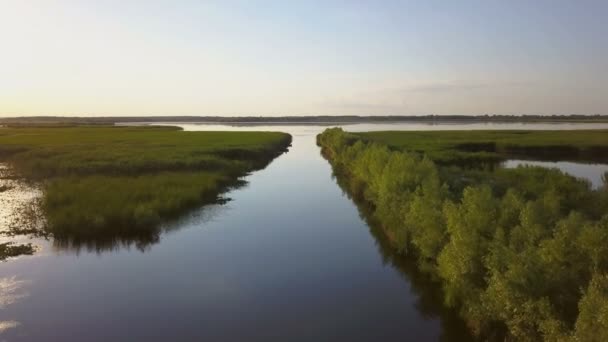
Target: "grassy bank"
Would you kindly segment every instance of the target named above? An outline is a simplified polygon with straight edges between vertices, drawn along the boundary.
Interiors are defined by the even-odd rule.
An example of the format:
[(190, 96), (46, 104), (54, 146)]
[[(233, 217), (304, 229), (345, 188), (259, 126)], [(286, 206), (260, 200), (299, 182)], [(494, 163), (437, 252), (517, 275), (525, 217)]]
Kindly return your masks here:
[(200, 204), (213, 201), (222, 190), (247, 173), (265, 166), (289, 146), (291, 138), (288, 134), (271, 132), (186, 132), (170, 127), (49, 127), (43, 128), (0, 128), (0, 161), (8, 163), (17, 174), (29, 180), (42, 183), (43, 192), (42, 207), (47, 223), (47, 230), (57, 236), (93, 237), (105, 234), (129, 235), (156, 229), (161, 221)]
[[(318, 136), (318, 142), (338, 177), (347, 180), (349, 191), (368, 202), (375, 219), (380, 222), (394, 249), (417, 260), (418, 268), (441, 283), (446, 304), (459, 309), (461, 315), (477, 335), (487, 338), (502, 335), (496, 332), (506, 331), (509, 337), (518, 340), (605, 340), (608, 336), (608, 215), (608, 194), (605, 190), (593, 191), (587, 183), (555, 170), (539, 168), (494, 169), (462, 167), (462, 159), (470, 159), (472, 154), (489, 154), (488, 158), (503, 159), (511, 155), (503, 146), (516, 146), (523, 151), (537, 151), (538, 146), (561, 146), (579, 149), (606, 147), (604, 132), (412, 132), (348, 133), (338, 129), (330, 129)], [(484, 143), (498, 147), (491, 151), (471, 151), (469, 146)]]

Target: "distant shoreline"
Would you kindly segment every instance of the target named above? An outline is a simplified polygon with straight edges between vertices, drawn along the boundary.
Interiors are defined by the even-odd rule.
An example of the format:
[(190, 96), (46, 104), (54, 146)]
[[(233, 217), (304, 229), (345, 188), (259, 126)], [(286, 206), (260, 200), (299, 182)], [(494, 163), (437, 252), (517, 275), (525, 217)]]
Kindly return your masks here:
[(297, 125), (306, 124), (328, 125), (335, 124), (382, 123), (387, 124), (409, 122), (437, 124), (454, 123), (511, 123), (515, 122), (524, 123), (552, 122), (575, 123), (608, 123), (608, 115), (551, 115), (547, 116), (535, 115), (482, 115), (478, 116), (466, 115), (427, 115), (425, 116), (290, 116), (272, 117), (250, 116), (231, 117), (211, 116), (165, 116), (93, 117), (70, 117), (50, 116), (14, 117), (0, 118), (0, 124), (7, 125), (61, 125), (66, 124), (99, 125), (134, 123), (142, 124), (155, 122), (176, 123), (227, 124), (245, 125), (260, 124), (274, 125), (287, 124)]

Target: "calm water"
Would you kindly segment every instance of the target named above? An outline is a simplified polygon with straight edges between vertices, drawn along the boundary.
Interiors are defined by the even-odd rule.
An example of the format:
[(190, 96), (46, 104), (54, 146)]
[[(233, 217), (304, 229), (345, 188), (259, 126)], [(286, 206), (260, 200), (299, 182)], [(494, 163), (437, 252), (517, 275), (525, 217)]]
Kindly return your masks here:
[[(75, 246), (52, 240), (32, 240), (40, 249), (34, 256), (24, 256), (0, 264), (0, 340), (19, 341), (55, 340), (60, 341), (127, 341), (208, 340), (213, 341), (268, 340), (346, 340), (350, 341), (401, 340), (467, 340), (462, 325), (454, 315), (442, 309), (436, 289), (415, 271), (413, 265), (390, 252), (380, 234), (366, 223), (355, 204), (345, 195), (332, 177), (330, 165), (320, 155), (314, 137), (324, 126), (218, 126), (183, 124), (187, 130), (271, 130), (290, 132), (294, 138), (291, 151), (279, 157), (266, 168), (247, 177), (248, 185), (225, 194), (232, 200), (226, 204), (208, 206), (164, 227), (161, 234), (142, 241), (105, 241), (99, 245)], [(427, 125), (399, 124), (395, 125), (350, 125), (349, 130), (419, 129), (574, 128), (570, 125)], [(580, 128), (608, 128), (604, 125), (575, 125)]]

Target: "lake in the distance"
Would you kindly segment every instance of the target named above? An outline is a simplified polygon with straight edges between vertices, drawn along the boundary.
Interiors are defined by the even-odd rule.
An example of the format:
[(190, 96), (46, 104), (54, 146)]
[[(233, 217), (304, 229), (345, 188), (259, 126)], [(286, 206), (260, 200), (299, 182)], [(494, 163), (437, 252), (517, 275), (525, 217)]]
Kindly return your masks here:
[[(246, 177), (248, 185), (228, 192), (229, 203), (206, 206), (165, 227), (161, 235), (147, 241), (117, 241), (96, 246), (70, 246), (51, 240), (33, 239), (40, 249), (34, 256), (26, 256), (0, 263), (0, 340), (17, 341), (246, 341), (365, 341), (388, 340), (423, 341), (460, 341), (469, 339), (462, 324), (454, 314), (442, 308), (435, 288), (421, 277), (407, 261), (392, 253), (376, 230), (368, 226), (356, 206), (338, 186), (328, 163), (320, 154), (314, 137), (327, 126), (301, 125), (270, 125), (236, 126), (193, 124), (179, 124), (187, 130), (268, 130), (287, 132), (293, 134), (293, 145), (288, 152), (275, 159), (269, 166)], [(358, 124), (344, 126), (348, 130), (511, 129), (571, 129), (608, 128), (608, 124), (499, 124), (433, 125), (409, 124)]]

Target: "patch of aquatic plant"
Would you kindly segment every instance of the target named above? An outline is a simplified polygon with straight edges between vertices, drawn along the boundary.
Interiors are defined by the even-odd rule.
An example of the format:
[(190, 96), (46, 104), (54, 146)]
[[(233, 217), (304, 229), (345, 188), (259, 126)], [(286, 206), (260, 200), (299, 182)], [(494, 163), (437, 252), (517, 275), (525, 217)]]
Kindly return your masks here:
[(201, 172), (162, 172), (131, 177), (127, 176), (105, 176), (67, 177), (52, 180), (48, 182), (42, 206), (46, 216), (49, 231), (57, 235), (97, 236), (106, 233), (110, 230), (117, 233), (145, 230), (158, 225), (162, 219), (181, 213), (185, 208), (189, 208), (205, 203), (214, 202), (223, 184), (229, 180), (229, 176), (225, 176), (219, 173)]
[[(239, 177), (268, 164), (273, 158), (286, 151), (291, 141), (291, 135), (275, 132), (187, 132), (170, 127), (74, 127), (5, 128), (0, 131), (0, 159), (10, 165), (15, 174), (40, 183), (43, 191), (42, 212), (45, 219), (45, 230), (57, 237), (84, 239), (138, 235), (142, 232), (155, 231), (162, 220), (173, 217), (193, 207), (214, 201), (223, 189), (238, 182)], [(22, 227), (17, 227), (11, 231), (29, 231), (26, 217)]]
[[(338, 178), (350, 184), (349, 191), (365, 199), (394, 249), (417, 260), (418, 268), (441, 283), (446, 304), (459, 310), (473, 332), (482, 337), (500, 336), (497, 331), (507, 331), (507, 339), (522, 340), (575, 341), (602, 340), (608, 336), (608, 320), (605, 314), (608, 306), (608, 191), (590, 189), (590, 184), (556, 170), (537, 167), (521, 167), (513, 169), (468, 169), (460, 167), (458, 162), (445, 164), (435, 162), (436, 152), (431, 144), (427, 153), (422, 143), (410, 142), (406, 144), (421, 144), (415, 149), (405, 148), (402, 142), (412, 138), (411, 132), (379, 134), (384, 141), (368, 138), (373, 133), (353, 134), (337, 129), (328, 129), (318, 137), (318, 143), (331, 163)], [(526, 132), (528, 141), (554, 142), (569, 136), (571, 132), (539, 132), (540, 138)], [(597, 133), (590, 140), (594, 146), (602, 142)], [(582, 139), (583, 134), (574, 131), (573, 136)], [(581, 140), (574, 146), (584, 145)], [(493, 134), (485, 132), (485, 138)]]
[(11, 242), (4, 243), (0, 243), (0, 261), (6, 261), (6, 259), (23, 255), (33, 255), (35, 249), (31, 243), (25, 244), (15, 244)]

